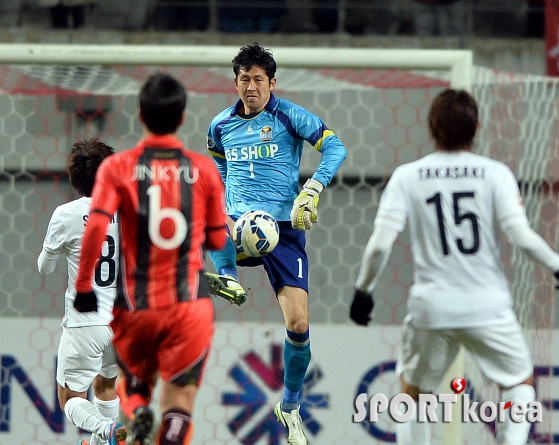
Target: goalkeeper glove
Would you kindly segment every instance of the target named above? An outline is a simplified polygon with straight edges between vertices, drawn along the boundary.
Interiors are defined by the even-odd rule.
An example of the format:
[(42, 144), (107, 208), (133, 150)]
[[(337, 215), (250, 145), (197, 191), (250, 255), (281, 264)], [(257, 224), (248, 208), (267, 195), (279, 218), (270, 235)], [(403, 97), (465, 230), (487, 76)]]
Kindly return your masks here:
[(307, 180), (302, 190), (295, 200), (290, 215), (291, 217), (292, 227), (301, 230), (307, 230), (312, 228), (313, 224), (317, 222), (317, 207), (320, 193), (324, 187), (319, 181), (312, 179)]
[(367, 326), (372, 318), (370, 315), (374, 307), (374, 303), (372, 293), (364, 292), (356, 289), (355, 292), (353, 301), (351, 305), (350, 312), (350, 318), (356, 323), (360, 325)]
[(97, 303), (97, 298), (94, 292), (92, 290), (88, 292), (77, 292), (74, 302), (74, 308), (79, 312), (97, 312), (98, 308)]

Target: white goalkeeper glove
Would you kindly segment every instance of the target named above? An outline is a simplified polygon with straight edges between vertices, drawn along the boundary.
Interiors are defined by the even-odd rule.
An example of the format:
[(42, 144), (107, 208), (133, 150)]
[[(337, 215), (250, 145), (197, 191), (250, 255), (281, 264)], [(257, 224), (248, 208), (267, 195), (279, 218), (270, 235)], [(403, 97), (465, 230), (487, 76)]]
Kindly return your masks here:
[(313, 223), (317, 223), (317, 207), (319, 200), (319, 195), (324, 187), (319, 181), (312, 179), (307, 180), (302, 190), (295, 200), (290, 215), (291, 217), (292, 227), (301, 230), (307, 230), (313, 228)]

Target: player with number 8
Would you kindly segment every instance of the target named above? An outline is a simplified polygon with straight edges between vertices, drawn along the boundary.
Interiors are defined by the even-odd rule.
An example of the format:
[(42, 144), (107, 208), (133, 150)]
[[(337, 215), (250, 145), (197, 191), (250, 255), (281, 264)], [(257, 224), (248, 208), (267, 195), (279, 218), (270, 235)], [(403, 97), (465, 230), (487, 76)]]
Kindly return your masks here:
[[(75, 425), (91, 433), (91, 444), (106, 443), (113, 445), (126, 437), (127, 430), (116, 421), (119, 413), (119, 399), (115, 390), (118, 368), (111, 340), (112, 332), (109, 326), (116, 292), (116, 281), (118, 254), (118, 228), (116, 218), (112, 219), (105, 234), (101, 253), (98, 259), (92, 283), (98, 298), (89, 305), (94, 312), (82, 313), (74, 308), (75, 289), (74, 285), (76, 278), (83, 234), (88, 221), (92, 190), (98, 168), (102, 161), (113, 154), (114, 150), (96, 138), (76, 142), (72, 147), (68, 160), (68, 171), (71, 186), (81, 197), (56, 208), (49, 223), (42, 250), (38, 259), (38, 269), (41, 274), (48, 275), (54, 272), (58, 258), (65, 255), (68, 265), (68, 285), (65, 295), (65, 310), (58, 353), (56, 374), (59, 404), (69, 420)], [(95, 393), (93, 403), (86, 399), (90, 385)]]

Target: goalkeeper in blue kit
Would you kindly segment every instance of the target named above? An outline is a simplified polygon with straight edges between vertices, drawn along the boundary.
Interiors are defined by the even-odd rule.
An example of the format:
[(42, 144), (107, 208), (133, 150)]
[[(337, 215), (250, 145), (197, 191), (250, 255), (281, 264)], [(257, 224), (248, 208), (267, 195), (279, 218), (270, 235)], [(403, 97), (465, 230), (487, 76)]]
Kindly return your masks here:
[[(262, 257), (238, 259), (233, 240), (229, 238), (223, 250), (209, 253), (218, 274), (207, 274), (214, 294), (240, 306), (246, 299), (246, 293), (238, 282), (237, 263), (242, 266), (264, 266), (281, 308), (286, 326), (286, 337), (284, 351), (284, 395), (275, 408), (276, 417), (286, 426), (289, 445), (307, 444), (299, 414), (299, 396), (311, 357), (308, 309), (308, 260), (305, 248), (305, 232), (317, 222), (317, 209), (320, 193), (331, 181), (346, 156), (346, 148), (320, 118), (297, 105), (274, 96), (276, 63), (270, 51), (256, 43), (241, 48), (233, 61), (234, 80), (240, 99), (235, 105), (224, 110), (212, 120), (208, 133), (208, 148), (217, 165), (226, 188), (226, 209), (230, 230), (236, 219), (248, 210), (263, 210), (271, 214), (278, 222), (280, 232), (278, 244), (273, 251)], [(299, 167), (305, 140), (321, 154), (321, 160), (315, 172), (299, 192)]]

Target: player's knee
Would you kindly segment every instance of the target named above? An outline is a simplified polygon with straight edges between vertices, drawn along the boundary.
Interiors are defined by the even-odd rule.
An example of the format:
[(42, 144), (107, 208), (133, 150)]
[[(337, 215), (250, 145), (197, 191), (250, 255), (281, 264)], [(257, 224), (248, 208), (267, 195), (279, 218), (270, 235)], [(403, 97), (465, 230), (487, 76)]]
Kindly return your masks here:
[(76, 397), (86, 398), (88, 392), (78, 392), (72, 391), (66, 384), (64, 387), (58, 384), (58, 400), (60, 408), (64, 411), (65, 405), (71, 398)]
[(529, 386), (534, 386), (534, 378), (532, 374), (531, 376), (521, 383), (522, 384), (531, 385)]
[(111, 378), (107, 378), (99, 375), (94, 378), (92, 385), (94, 392), (97, 397), (106, 393), (112, 393), (116, 392), (116, 383), (117, 377)]
[(305, 317), (299, 317), (293, 322), (292, 331), (298, 334), (304, 334), (308, 331), (309, 327), (309, 323), (307, 318)]
[(516, 385), (511, 386), (509, 387), (505, 387), (501, 386), (501, 390), (509, 390), (517, 386), (524, 385), (534, 386), (534, 378), (532, 374), (530, 377)]

